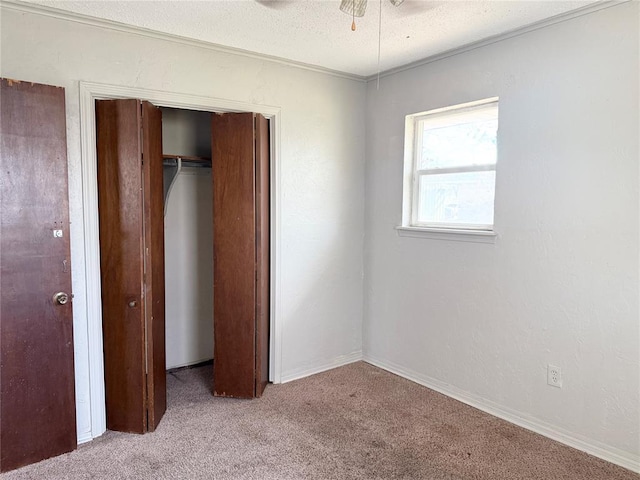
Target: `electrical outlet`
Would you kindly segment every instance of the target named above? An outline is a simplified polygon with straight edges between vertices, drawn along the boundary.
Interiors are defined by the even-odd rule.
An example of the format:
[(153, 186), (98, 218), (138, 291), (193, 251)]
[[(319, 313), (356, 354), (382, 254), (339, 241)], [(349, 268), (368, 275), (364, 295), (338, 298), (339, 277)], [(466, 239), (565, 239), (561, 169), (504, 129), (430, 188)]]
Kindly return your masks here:
[(547, 369), (547, 383), (552, 386), (560, 388), (562, 387), (562, 375), (560, 367), (548, 364)]

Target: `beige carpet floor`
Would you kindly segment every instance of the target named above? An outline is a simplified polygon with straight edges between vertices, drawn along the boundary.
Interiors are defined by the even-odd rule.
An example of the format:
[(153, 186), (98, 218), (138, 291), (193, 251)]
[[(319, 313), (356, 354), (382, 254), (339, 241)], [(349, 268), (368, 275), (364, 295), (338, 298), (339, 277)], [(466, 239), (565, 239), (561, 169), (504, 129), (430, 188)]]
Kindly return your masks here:
[(282, 479), (379, 479), (444, 480), (491, 479), (639, 480), (638, 475), (513, 425), (365, 363), (360, 362), (283, 385), (269, 385), (262, 399), (240, 400), (213, 398), (210, 393), (211, 366), (178, 371), (168, 375), (168, 409), (157, 431), (143, 436), (110, 432), (70, 453), (2, 475), (2, 479)]

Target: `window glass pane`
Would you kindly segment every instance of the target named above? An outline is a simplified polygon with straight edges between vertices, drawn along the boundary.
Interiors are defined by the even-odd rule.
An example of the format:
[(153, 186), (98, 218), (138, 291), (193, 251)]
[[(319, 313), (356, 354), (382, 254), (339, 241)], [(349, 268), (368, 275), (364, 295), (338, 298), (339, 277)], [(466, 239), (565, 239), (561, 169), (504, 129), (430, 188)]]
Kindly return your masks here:
[(419, 132), (422, 136), (419, 153), (418, 169), (428, 169), (457, 167), (473, 165), (490, 165), (496, 163), (497, 153), (496, 141), (498, 124), (498, 119), (494, 119), (475, 121), (440, 127), (429, 126), (428, 122), (420, 122)]
[(493, 225), (494, 209), (495, 171), (482, 171), (476, 172), (422, 175), (419, 180), (417, 223), (426, 224), (460, 224), (464, 226), (473, 225)]

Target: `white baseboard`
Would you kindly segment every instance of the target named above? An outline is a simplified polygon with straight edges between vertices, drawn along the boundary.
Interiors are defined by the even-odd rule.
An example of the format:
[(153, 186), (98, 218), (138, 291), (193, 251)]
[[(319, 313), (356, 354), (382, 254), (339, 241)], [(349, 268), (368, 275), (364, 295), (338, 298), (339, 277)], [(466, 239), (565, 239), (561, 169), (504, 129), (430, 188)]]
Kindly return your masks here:
[(565, 430), (534, 418), (525, 417), (522, 413), (512, 410), (476, 395), (464, 391), (450, 385), (394, 363), (378, 359), (373, 356), (365, 354), (362, 359), (366, 362), (436, 391), (487, 413), (554, 440), (635, 472), (640, 473), (640, 457), (611, 447), (602, 443)]
[(325, 362), (315, 365), (301, 367), (288, 372), (283, 372), (281, 378), (281, 383), (285, 383), (336, 368), (345, 365), (359, 361), (363, 359), (362, 351), (357, 351), (346, 355), (342, 355)]
[(77, 437), (77, 443), (78, 445), (86, 443), (92, 440), (93, 440), (93, 438), (91, 434), (91, 432), (85, 432)]
[(207, 362), (212, 361), (212, 358), (208, 357), (209, 358), (203, 358), (199, 360), (190, 361), (176, 364), (176, 365), (169, 366), (167, 365), (165, 369), (167, 371), (185, 367), (187, 367), (200, 364)]

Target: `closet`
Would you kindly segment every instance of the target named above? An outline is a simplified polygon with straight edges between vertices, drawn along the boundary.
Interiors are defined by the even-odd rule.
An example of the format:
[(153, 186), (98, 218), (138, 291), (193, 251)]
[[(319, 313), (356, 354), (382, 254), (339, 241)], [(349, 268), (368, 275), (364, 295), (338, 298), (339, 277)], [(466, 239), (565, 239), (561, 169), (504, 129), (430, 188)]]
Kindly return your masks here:
[(166, 370), (201, 363), (213, 359), (213, 227), (211, 157), (211, 114), (207, 112), (162, 108), (162, 128), (164, 187), (165, 299)]
[[(257, 113), (204, 114), (159, 108), (147, 102), (132, 99), (96, 101), (96, 134), (98, 165), (98, 185), (107, 429), (141, 433), (155, 430), (166, 408), (166, 366), (188, 364), (214, 357), (213, 395), (243, 398), (260, 397), (268, 379), (269, 310), (269, 122)], [(172, 217), (165, 219), (165, 198), (168, 214), (173, 216), (172, 195), (191, 197), (190, 202), (208, 202), (202, 172), (189, 189), (178, 172), (170, 189), (172, 172), (183, 170), (207, 168), (208, 159), (192, 159), (204, 148), (199, 140), (180, 144), (186, 137), (179, 129), (199, 128), (209, 123), (212, 214), (207, 221), (206, 209), (191, 208), (185, 221), (196, 232), (182, 248), (189, 253), (184, 257), (173, 231)], [(199, 270), (187, 280), (188, 285), (177, 285), (181, 278), (170, 273), (173, 268), (185, 268), (181, 261), (196, 263)], [(163, 113), (167, 118), (165, 148), (195, 148), (187, 153), (163, 151)], [(202, 322), (193, 326), (179, 325), (185, 311)], [(198, 301), (194, 303), (177, 298), (178, 294), (193, 294), (196, 290)], [(200, 118), (195, 128), (176, 120), (180, 118)], [(195, 339), (201, 351), (189, 352), (183, 347)], [(203, 338), (211, 333), (213, 328), (214, 346)], [(213, 314), (202, 302), (208, 298)], [(202, 122), (203, 115), (209, 116), (210, 122)], [(191, 131), (188, 138), (200, 138)], [(201, 321), (209, 315), (209, 325)]]

